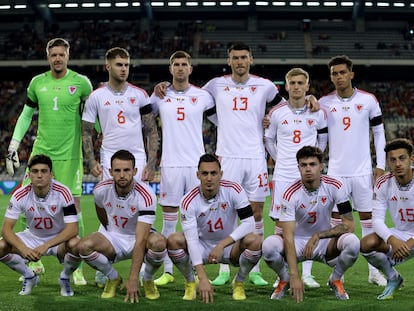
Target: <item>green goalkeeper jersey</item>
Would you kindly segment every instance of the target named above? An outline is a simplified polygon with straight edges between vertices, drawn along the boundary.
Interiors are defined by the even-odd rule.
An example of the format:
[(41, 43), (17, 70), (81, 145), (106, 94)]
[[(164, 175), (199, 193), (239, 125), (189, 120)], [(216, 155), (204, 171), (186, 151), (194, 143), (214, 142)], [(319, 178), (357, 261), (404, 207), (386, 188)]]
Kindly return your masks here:
[(52, 76), (50, 71), (35, 76), (30, 83), (27, 90), (28, 101), (27, 105), (38, 110), (38, 117), (37, 136), (33, 145), (32, 154), (45, 154), (49, 156), (54, 160), (63, 160), (78, 159), (82, 158), (81, 131), (81, 116), (84, 102), (92, 90), (92, 85), (87, 77), (68, 69), (64, 78), (56, 79)]

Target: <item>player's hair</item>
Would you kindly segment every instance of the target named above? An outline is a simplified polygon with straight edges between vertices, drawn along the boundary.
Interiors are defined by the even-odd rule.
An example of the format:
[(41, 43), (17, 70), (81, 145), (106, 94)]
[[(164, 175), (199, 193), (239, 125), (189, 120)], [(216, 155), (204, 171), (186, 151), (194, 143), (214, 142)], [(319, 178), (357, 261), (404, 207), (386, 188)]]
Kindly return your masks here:
[(121, 58), (125, 59), (130, 58), (130, 54), (129, 53), (126, 49), (119, 47), (114, 47), (106, 51), (105, 58), (106, 61), (115, 59), (118, 55)]
[(331, 58), (328, 63), (328, 67), (329, 69), (333, 66), (344, 64), (346, 65), (349, 71), (352, 71), (353, 69), (353, 63), (351, 59), (346, 55), (339, 55)]
[(66, 49), (67, 54), (69, 55), (70, 46), (68, 41), (62, 38), (54, 38), (49, 41), (46, 46), (46, 53), (48, 57), (49, 55), (50, 49), (54, 47), (61, 46), (65, 47)]
[(112, 155), (111, 160), (111, 166), (112, 168), (113, 161), (116, 159), (127, 161), (129, 160), (132, 161), (133, 167), (135, 167), (135, 159), (134, 155), (130, 152), (126, 150), (118, 150)]
[(229, 56), (230, 54), (230, 52), (234, 50), (239, 51), (247, 50), (251, 56), (252, 54), (250, 46), (242, 42), (233, 42), (230, 46), (227, 51)]
[(180, 50), (175, 52), (170, 56), (169, 62), (170, 60), (170, 65), (172, 64), (175, 59), (180, 58), (186, 58), (189, 64), (191, 64), (191, 55), (184, 51)]
[(397, 138), (388, 142), (385, 147), (384, 150), (387, 154), (390, 151), (398, 149), (406, 149), (409, 155), (411, 156), (413, 151), (413, 145), (410, 140), (403, 138)]
[(288, 80), (293, 77), (300, 75), (301, 75), (305, 76), (307, 85), (309, 82), (309, 76), (308, 72), (304, 70), (301, 68), (295, 67), (297, 68), (293, 68), (286, 73), (285, 78), (286, 83), (288, 84)]
[(300, 160), (303, 159), (311, 157), (316, 157), (319, 161), (321, 164), (323, 160), (323, 154), (321, 150), (317, 147), (313, 146), (305, 146), (303, 147), (297, 151), (296, 157), (298, 164)]
[(52, 170), (52, 161), (50, 157), (46, 155), (42, 154), (37, 154), (30, 158), (29, 162), (28, 163), (28, 167), (29, 169), (33, 166), (37, 164), (46, 164), (49, 168), (51, 172)]
[(198, 169), (199, 169), (202, 163), (207, 162), (205, 163), (209, 163), (216, 162), (219, 167), (219, 169), (221, 169), (221, 165), (219, 160), (216, 156), (212, 154), (208, 154), (206, 153), (200, 157), (198, 165)]

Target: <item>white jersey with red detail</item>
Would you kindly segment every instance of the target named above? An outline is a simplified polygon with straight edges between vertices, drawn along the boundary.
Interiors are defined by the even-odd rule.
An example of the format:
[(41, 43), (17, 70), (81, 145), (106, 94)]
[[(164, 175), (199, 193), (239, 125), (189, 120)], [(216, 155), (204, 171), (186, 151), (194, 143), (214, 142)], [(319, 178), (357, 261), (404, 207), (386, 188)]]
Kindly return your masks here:
[(234, 82), (231, 75), (227, 75), (210, 80), (203, 88), (209, 92), (215, 99), (218, 122), (217, 135), (217, 149), (216, 154), (223, 157), (242, 158), (264, 158), (265, 152), (263, 141), (263, 129), (262, 122), (266, 111), (266, 103), (270, 102), (274, 99), (278, 92), (277, 87), (269, 80), (258, 76), (250, 75), (247, 81), (240, 83)]
[(334, 206), (348, 201), (348, 195), (345, 190), (343, 184), (340, 180), (325, 175), (321, 177), (321, 182), (319, 187), (316, 191), (310, 192), (307, 191), (300, 180), (294, 182), (291, 186), (287, 188), (283, 195), (283, 200), (279, 220), (282, 221), (296, 221), (295, 237), (310, 238), (313, 233), (330, 229), (331, 227), (331, 213)]
[(311, 112), (306, 106), (300, 111), (296, 111), (290, 106), (288, 100), (276, 106), (269, 112), (270, 120), (270, 125), (265, 131), (265, 137), (276, 138), (277, 159), (275, 159), (275, 164), (273, 176), (273, 180), (282, 181), (293, 181), (299, 178), (300, 174), (297, 165), (296, 154), (298, 150), (304, 146), (317, 146), (317, 140), (318, 130), (322, 129), (327, 127), (327, 120), (325, 111), (321, 109), (315, 112)]
[(167, 89), (165, 97), (161, 99), (154, 94), (150, 98), (154, 113), (159, 114), (162, 124), (162, 153), (160, 166), (169, 167), (197, 166), (200, 156), (205, 153), (203, 137), (203, 119), (205, 111), (214, 107), (214, 100), (208, 92), (192, 85), (184, 91), (176, 91), (171, 85)]
[(370, 120), (374, 118), (382, 115), (379, 103), (373, 94), (355, 88), (352, 96), (348, 98), (342, 98), (335, 92), (330, 93), (319, 100), (320, 105), (326, 112), (328, 116), (328, 131), (329, 155), (328, 174), (334, 176), (348, 177), (372, 174), (372, 167), (370, 143)]
[(108, 179), (97, 184), (94, 189), (94, 198), (96, 206), (105, 209), (108, 219), (107, 231), (111, 231), (129, 235), (135, 235), (136, 226), (138, 221), (150, 224), (152, 225), (155, 220), (156, 202), (156, 198), (152, 188), (145, 183), (135, 181), (132, 190), (124, 197), (120, 197), (115, 190), (115, 185), (113, 179)]
[(147, 92), (143, 89), (128, 83), (122, 92), (114, 92), (107, 83), (91, 93), (86, 102), (81, 120), (93, 123), (98, 119), (102, 130), (101, 163), (105, 167), (110, 167), (110, 159), (113, 154), (121, 148), (130, 151), (138, 161), (142, 160), (146, 161), (146, 156), (143, 138), (142, 129), (141, 114), (140, 109), (150, 104)]
[(73, 223), (78, 221), (73, 197), (70, 191), (67, 187), (53, 179), (52, 179), (49, 191), (45, 198), (41, 198), (36, 195), (31, 184), (18, 189), (12, 196), (7, 211), (6, 209), (5, 218), (17, 220), (21, 214), (25, 215), (27, 222), (27, 226), (30, 232), (37, 237), (46, 238), (48, 237), (53, 238), (65, 229), (67, 223)]
[(373, 226), (376, 233), (386, 242), (391, 234), (391, 232), (385, 223), (388, 211), (394, 225), (395, 229), (402, 231), (411, 233), (411, 235), (414, 239), (414, 191), (413, 180), (406, 186), (399, 185), (393, 173), (388, 173), (381, 176), (377, 179), (374, 189), (374, 201), (372, 215)]

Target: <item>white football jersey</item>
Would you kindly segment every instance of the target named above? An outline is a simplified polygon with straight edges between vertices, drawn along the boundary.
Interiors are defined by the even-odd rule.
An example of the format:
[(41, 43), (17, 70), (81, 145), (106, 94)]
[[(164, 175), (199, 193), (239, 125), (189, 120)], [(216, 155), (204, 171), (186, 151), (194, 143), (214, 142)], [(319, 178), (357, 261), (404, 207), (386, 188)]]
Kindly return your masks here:
[(82, 117), (82, 120), (93, 123), (98, 119), (102, 130), (101, 163), (105, 167), (110, 167), (110, 159), (113, 154), (120, 149), (125, 149), (131, 152), (138, 161), (142, 160), (146, 161), (146, 156), (143, 139), (142, 129), (141, 114), (140, 109), (150, 104), (148, 95), (145, 90), (130, 84), (127, 85), (122, 93), (116, 93), (106, 84), (92, 92), (86, 102)]
[(244, 190), (239, 184), (221, 179), (219, 191), (213, 199), (206, 200), (202, 194), (200, 187), (196, 187), (187, 193), (182, 199), (180, 204), (181, 224), (184, 232), (189, 229), (193, 228), (198, 228), (199, 238), (216, 244), (223, 239), (231, 234), (238, 227), (238, 218), (237, 209), (245, 208), (250, 205)]
[(286, 101), (276, 106), (269, 112), (270, 118), (270, 125), (265, 131), (265, 137), (274, 138), (276, 139), (277, 160), (276, 158), (273, 176), (273, 180), (282, 181), (293, 181), (300, 177), (296, 156), (297, 151), (304, 146), (317, 146), (317, 131), (327, 127), (327, 121), (325, 111), (321, 109), (316, 112), (312, 112), (305, 106), (304, 110), (297, 112)]
[(324, 175), (321, 178), (320, 187), (315, 191), (310, 193), (305, 188), (300, 180), (295, 182), (284, 191), (279, 221), (296, 221), (295, 237), (310, 238), (313, 233), (330, 229), (331, 227), (331, 213), (334, 206), (349, 200), (348, 195), (344, 188), (343, 183), (337, 179)]
[(376, 233), (383, 238), (387, 239), (386, 237), (390, 235), (388, 228), (385, 223), (387, 215), (387, 210), (396, 229), (407, 232), (410, 232), (414, 238), (414, 188), (412, 183), (405, 187), (399, 186), (393, 173), (388, 173), (381, 176), (377, 179), (374, 189), (374, 194), (375, 192), (372, 216), (373, 222), (379, 221), (384, 224), (381, 231)]
[(118, 196), (116, 191), (114, 182), (112, 179), (108, 179), (97, 184), (93, 191), (95, 203), (99, 208), (104, 208), (107, 214), (108, 222), (107, 231), (112, 231), (128, 235), (135, 235), (136, 225), (138, 221), (150, 224), (152, 225), (155, 221), (156, 201), (156, 197), (151, 187), (145, 183), (135, 181), (134, 186), (127, 196), (123, 197)]
[(353, 95), (349, 98), (340, 98), (335, 91), (323, 97), (319, 100), (321, 107), (327, 112), (328, 126), (329, 156), (328, 171), (328, 175), (350, 177), (372, 174), (372, 167), (370, 143), (370, 120), (374, 118), (382, 115), (379, 103), (373, 94), (355, 88)]
[(19, 218), (20, 214), (24, 214), (26, 218), (29, 231), (35, 236), (44, 238), (48, 237), (52, 238), (65, 229), (67, 223), (72, 223), (78, 221), (76, 210), (73, 197), (69, 189), (64, 185), (52, 179), (49, 192), (45, 198), (40, 198), (35, 194), (31, 184), (20, 188), (12, 195), (8, 208), (4, 217), (16, 220)]
[(165, 97), (161, 99), (154, 94), (150, 98), (154, 113), (159, 115), (161, 119), (162, 139), (162, 153), (160, 165), (166, 167), (182, 167), (197, 166), (200, 156), (205, 153), (203, 137), (203, 119), (205, 111), (214, 107), (214, 100), (208, 92), (192, 85), (186, 91), (175, 91), (173, 87), (168, 86)]
[(218, 122), (217, 135), (217, 149), (216, 154), (223, 157), (244, 158), (261, 158), (265, 157), (265, 151), (263, 141), (263, 128), (262, 123), (266, 110), (266, 103), (270, 102), (274, 99), (278, 92), (277, 88), (270, 80), (252, 75), (249, 76), (248, 80), (242, 83), (235, 83), (230, 74), (210, 80), (203, 88), (209, 92), (215, 99)]

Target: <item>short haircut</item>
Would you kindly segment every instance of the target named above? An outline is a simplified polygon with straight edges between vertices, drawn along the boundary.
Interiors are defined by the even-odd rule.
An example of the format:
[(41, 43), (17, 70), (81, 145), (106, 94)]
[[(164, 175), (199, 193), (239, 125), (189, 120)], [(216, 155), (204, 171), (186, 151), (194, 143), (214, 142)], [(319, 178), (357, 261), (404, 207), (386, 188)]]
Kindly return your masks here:
[(321, 150), (317, 147), (313, 146), (305, 146), (298, 150), (298, 151), (296, 155), (297, 162), (299, 163), (300, 160), (303, 159), (311, 157), (315, 157), (318, 158), (319, 162), (322, 163), (323, 159), (323, 154)]
[(70, 46), (68, 41), (62, 38), (54, 38), (49, 41), (46, 46), (46, 53), (48, 57), (49, 55), (50, 49), (54, 47), (62, 46), (66, 48), (67, 54), (69, 55)]
[(169, 62), (170, 60), (170, 66), (174, 61), (175, 59), (182, 58), (186, 58), (188, 61), (190, 65), (191, 63), (191, 55), (184, 51), (180, 50), (175, 52), (170, 56)]
[(131, 160), (134, 168), (135, 166), (135, 159), (134, 155), (130, 152), (126, 150), (119, 150), (113, 154), (111, 158), (111, 166), (112, 168), (113, 161), (116, 159), (127, 161)]
[(250, 55), (252, 54), (250, 46), (242, 42), (235, 42), (231, 44), (231, 45), (228, 49), (228, 55), (230, 55), (230, 52), (233, 50), (239, 51), (246, 50), (248, 51)]
[(349, 71), (352, 71), (353, 69), (353, 63), (351, 59), (346, 55), (340, 55), (333, 57), (329, 60), (328, 65), (329, 69), (333, 66), (344, 64), (346, 65)]
[(406, 149), (409, 155), (411, 156), (413, 151), (413, 146), (410, 140), (403, 138), (397, 138), (388, 142), (385, 147), (384, 150), (386, 153), (386, 154), (390, 151), (392, 151), (398, 149)]
[(221, 169), (221, 165), (219, 160), (215, 155), (211, 154), (205, 154), (200, 157), (198, 165), (198, 169), (199, 169), (202, 163), (207, 162), (205, 163), (210, 163), (214, 162), (218, 164), (219, 168), (220, 169)]
[(125, 59), (128, 58), (130, 58), (130, 54), (129, 53), (126, 49), (119, 47), (115, 47), (108, 50), (107, 51), (105, 55), (105, 59), (106, 61), (115, 59), (118, 56)]
[(285, 78), (287, 84), (288, 82), (288, 80), (293, 77), (296, 76), (301, 75), (305, 76), (307, 85), (309, 82), (309, 76), (308, 72), (302, 69), (303, 68), (298, 68), (293, 68), (286, 73)]
[(29, 171), (31, 168), (31, 167), (37, 164), (46, 164), (49, 168), (51, 172), (53, 167), (51, 158), (49, 156), (42, 154), (37, 154), (30, 158), (28, 165)]

